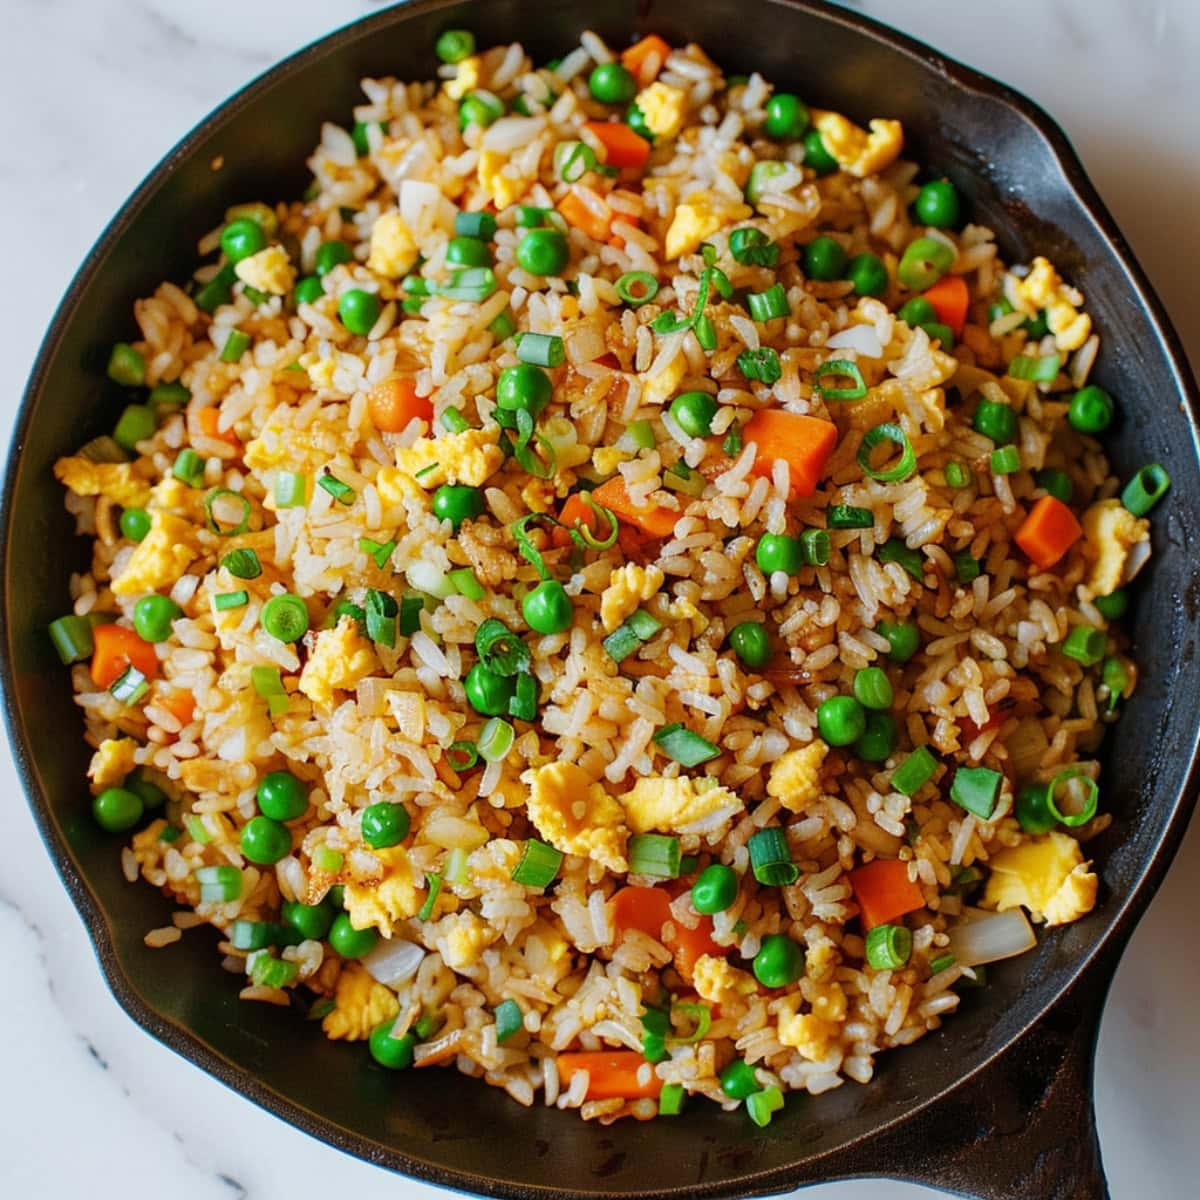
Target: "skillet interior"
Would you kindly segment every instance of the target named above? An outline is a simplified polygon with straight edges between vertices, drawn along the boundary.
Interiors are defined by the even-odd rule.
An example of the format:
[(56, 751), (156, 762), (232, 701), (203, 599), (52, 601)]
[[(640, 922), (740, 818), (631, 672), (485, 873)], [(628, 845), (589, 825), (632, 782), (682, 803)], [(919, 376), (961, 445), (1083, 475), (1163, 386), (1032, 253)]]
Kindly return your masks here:
[(142, 932), (164, 921), (170, 906), (147, 887), (129, 888), (120, 876), (116, 841), (98, 832), (88, 814), (84, 779), (87, 757), (66, 680), (40, 630), (62, 611), (68, 572), (86, 562), (49, 469), (54, 459), (111, 426), (123, 398), (102, 372), (109, 345), (130, 335), (132, 302), (164, 277), (182, 281), (193, 267), (195, 241), (231, 202), (296, 196), (322, 119), (346, 118), (362, 75), (428, 76), (435, 34), (449, 25), (473, 28), (482, 44), (519, 37), (542, 60), (576, 41), (585, 17), (570, 0), (491, 0), (486, 4), (412, 4), (389, 10), (304, 52), (243, 93), (173, 153), (114, 224), (70, 292), (46, 343), (20, 418), (3, 511), (5, 683), (18, 759), (44, 833), (95, 940), (110, 983), (135, 1020), (226, 1082), (319, 1136), (366, 1158), (441, 1182), (499, 1194), (744, 1194), (839, 1174), (836, 1151), (909, 1114), (986, 1063), (1051, 1006), (1105, 939), (1124, 940), (1183, 831), (1200, 709), (1194, 634), (1200, 574), (1184, 550), (1195, 537), (1193, 512), (1183, 500), (1199, 487), (1194, 419), (1183, 398), (1188, 387), (1122, 242), (1115, 249), (1086, 181), (1057, 130), (1039, 127), (1005, 92), (908, 41), (879, 33), (836, 10), (768, 1), (694, 0), (685, 7), (600, 0), (587, 5), (587, 24), (619, 45), (636, 29), (702, 43), (731, 71), (754, 71), (861, 119), (885, 113), (903, 120), (913, 156), (952, 177), (969, 199), (973, 218), (996, 227), (1011, 262), (1046, 252), (1082, 290), (1105, 343), (1097, 378), (1123, 400), (1124, 422), (1108, 446), (1117, 472), (1126, 475), (1146, 460), (1164, 463), (1175, 488), (1154, 522), (1156, 558), (1132, 612), (1144, 682), (1108, 745), (1103, 797), (1119, 819), (1093, 846), (1102, 874), (1102, 904), (1090, 917), (1043, 941), (1035, 955), (1002, 966), (940, 1034), (881, 1060), (871, 1087), (847, 1086), (818, 1100), (793, 1100), (765, 1132), (699, 1103), (681, 1120), (601, 1128), (554, 1111), (521, 1109), (500, 1093), (450, 1072), (386, 1074), (286, 1011), (236, 1001), (237, 982), (217, 969), (213, 936), (198, 931), (165, 953), (144, 948)]

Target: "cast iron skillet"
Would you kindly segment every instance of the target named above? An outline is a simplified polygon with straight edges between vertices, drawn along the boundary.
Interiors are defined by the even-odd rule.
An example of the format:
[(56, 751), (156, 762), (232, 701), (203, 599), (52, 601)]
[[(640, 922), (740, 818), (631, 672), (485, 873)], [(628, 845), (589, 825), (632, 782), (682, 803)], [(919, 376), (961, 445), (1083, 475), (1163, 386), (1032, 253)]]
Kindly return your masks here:
[[(907, 38), (843, 10), (786, 0), (694, 0), (686, 6), (627, 0), (491, 0), (487, 4), (414, 0), (342, 30), (287, 60), (218, 109), (158, 166), (105, 232), (67, 293), (45, 340), (18, 418), (0, 510), (4, 693), (17, 763), (47, 847), (91, 934), (110, 988), (135, 1020), (162, 1041), (262, 1107), (344, 1151), (422, 1179), (493, 1196), (536, 1198), (598, 1195), (661, 1198), (747, 1196), (851, 1176), (893, 1175), (980, 1197), (1079, 1200), (1106, 1195), (1092, 1112), (1092, 1059), (1100, 1012), (1119, 954), (1178, 847), (1194, 799), (1200, 710), (1195, 635), (1200, 576), (1193, 556), (1198, 470), (1195, 386), (1166, 316), (1059, 128), (1025, 98)], [(700, 1102), (680, 1119), (602, 1128), (554, 1110), (520, 1108), (501, 1093), (452, 1072), (386, 1074), (353, 1049), (331, 1043), (294, 1013), (236, 1001), (236, 983), (216, 968), (212, 938), (198, 931), (166, 952), (145, 949), (143, 931), (166, 920), (167, 901), (121, 879), (116, 841), (99, 833), (88, 815), (80, 724), (43, 627), (64, 609), (68, 572), (86, 561), (49, 468), (55, 458), (110, 427), (124, 398), (103, 377), (107, 347), (132, 333), (131, 304), (163, 278), (187, 279), (197, 239), (233, 201), (294, 197), (306, 184), (303, 164), (324, 118), (346, 120), (363, 75), (429, 76), (435, 35), (445, 27), (471, 27), (483, 45), (518, 37), (542, 61), (573, 45), (586, 24), (617, 45), (647, 30), (707, 46), (729, 71), (757, 70), (806, 97), (863, 119), (884, 114), (903, 119), (912, 154), (959, 184), (975, 218), (998, 229), (1011, 262), (1045, 252), (1080, 286), (1105, 341), (1097, 378), (1121, 398), (1124, 420), (1108, 448), (1122, 476), (1149, 460), (1165, 464), (1175, 485), (1153, 521), (1155, 556), (1132, 611), (1143, 683), (1106, 747), (1104, 801), (1118, 819), (1091, 845), (1102, 879), (1101, 903), (1090, 917), (1043, 938), (1035, 954), (1000, 966), (938, 1034), (882, 1059), (871, 1086), (848, 1085), (819, 1099), (794, 1098), (766, 1131)]]

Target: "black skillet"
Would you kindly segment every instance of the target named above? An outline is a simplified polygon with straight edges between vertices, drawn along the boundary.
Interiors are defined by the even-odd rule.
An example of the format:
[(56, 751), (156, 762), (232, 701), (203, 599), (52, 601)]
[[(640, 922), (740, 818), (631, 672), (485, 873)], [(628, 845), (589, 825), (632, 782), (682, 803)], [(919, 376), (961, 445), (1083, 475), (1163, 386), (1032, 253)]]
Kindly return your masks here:
[[(1198, 470), (1195, 386), (1167, 318), (1060, 129), (1029, 100), (901, 35), (842, 9), (784, 0), (692, 0), (687, 4), (510, 0), (450, 4), (420, 0), (383, 11), (296, 54), (223, 105), (165, 158), (116, 217), (78, 273), (50, 327), (19, 414), (0, 507), (4, 693), (17, 764), (46, 845), (91, 934), (109, 986), (133, 1018), (153, 1035), (243, 1095), (333, 1146), (389, 1168), (450, 1187), (505, 1197), (725, 1197), (780, 1192), (806, 1183), (858, 1176), (893, 1176), (991, 1200), (1089, 1200), (1106, 1195), (1092, 1108), (1092, 1060), (1100, 1012), (1118, 957), (1180, 843), (1194, 799), (1200, 710), (1195, 634), (1200, 578), (1193, 555)], [(1041, 938), (1037, 952), (1000, 966), (938, 1034), (880, 1060), (875, 1079), (815, 1099), (794, 1097), (766, 1130), (698, 1102), (682, 1118), (604, 1128), (546, 1108), (522, 1109), (501, 1093), (452, 1072), (385, 1074), (354, 1049), (328, 1042), (294, 1013), (236, 1001), (234, 982), (217, 968), (212, 937), (197, 931), (167, 952), (144, 948), (142, 932), (167, 920), (166, 900), (121, 879), (116, 842), (97, 831), (87, 811), (81, 726), (43, 627), (65, 607), (68, 572), (86, 561), (49, 468), (55, 458), (110, 427), (123, 399), (103, 375), (107, 347), (132, 334), (131, 304), (163, 278), (187, 279), (197, 239), (233, 201), (291, 198), (305, 187), (304, 163), (324, 118), (346, 121), (363, 75), (429, 76), (436, 33), (447, 27), (471, 27), (482, 45), (519, 38), (538, 61), (561, 54), (589, 26), (618, 46), (647, 31), (701, 43), (731, 72), (758, 71), (812, 100), (862, 119), (884, 114), (902, 119), (912, 155), (959, 184), (976, 219), (996, 228), (1010, 262), (1045, 253), (1081, 288), (1104, 341), (1096, 378), (1121, 398), (1124, 417), (1108, 448), (1123, 477), (1148, 460), (1165, 464), (1175, 485), (1153, 520), (1155, 556), (1131, 613), (1143, 682), (1107, 743), (1103, 793), (1115, 824), (1090, 846), (1102, 878), (1101, 903), (1087, 919)]]

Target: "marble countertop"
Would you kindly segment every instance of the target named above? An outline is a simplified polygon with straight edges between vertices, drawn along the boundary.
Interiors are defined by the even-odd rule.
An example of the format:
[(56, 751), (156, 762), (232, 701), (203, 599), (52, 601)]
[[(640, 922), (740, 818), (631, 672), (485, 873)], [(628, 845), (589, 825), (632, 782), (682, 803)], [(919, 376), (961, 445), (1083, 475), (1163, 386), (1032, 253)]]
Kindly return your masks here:
[[(0, 881), (0, 951), (11, 966), (0, 994), (0, 1196), (54, 1199), (81, 1194), (137, 1200), (280, 1200), (284, 1196), (345, 1195), (360, 1200), (432, 1200), (447, 1193), (386, 1174), (307, 1138), (222, 1087), (143, 1034), (122, 1012), (104, 987), (81, 924), (51, 868), (20, 795), (6, 747), (0, 746), (0, 837), (6, 851)], [(5, 0), (7, 60), (0, 90), (0, 191), (8, 224), (0, 304), (0, 445), (4, 442), (40, 336), (63, 289), (99, 230), (145, 173), (189, 127), (239, 85), (306, 42), (379, 6), (364, 0), (303, 0), (257, 5), (228, 0)], [(1200, 364), (1200, 229), (1193, 214), (1200, 189), (1200, 112), (1191, 87), (1200, 41), (1200, 6), (1193, 0), (965, 0), (956, 5), (869, 0), (861, 8), (1026, 91), (1061, 121), (1171, 312), (1195, 363)], [(1096, 1091), (1100, 1133), (1115, 1200), (1195, 1196), (1200, 1160), (1194, 1117), (1200, 1103), (1200, 1036), (1192, 997), (1200, 987), (1193, 881), (1200, 872), (1200, 832), (1195, 826), (1123, 961), (1108, 1003), (1100, 1040)], [(916, 1200), (936, 1193), (906, 1184), (860, 1181), (811, 1189), (812, 1200)]]

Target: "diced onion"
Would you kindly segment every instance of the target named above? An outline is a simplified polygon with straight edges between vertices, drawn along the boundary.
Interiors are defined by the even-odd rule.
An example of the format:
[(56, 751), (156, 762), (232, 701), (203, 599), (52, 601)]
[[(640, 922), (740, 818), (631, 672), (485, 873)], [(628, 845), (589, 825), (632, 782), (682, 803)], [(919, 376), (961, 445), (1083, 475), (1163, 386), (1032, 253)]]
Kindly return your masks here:
[(825, 344), (828, 349), (851, 349), (867, 357), (878, 358), (882, 356), (883, 348), (874, 326), (869, 324), (856, 324), (831, 336)]
[(426, 953), (420, 945), (401, 939), (381, 939), (375, 948), (360, 960), (370, 975), (378, 982), (388, 987), (395, 989), (415, 975)]
[(974, 909), (966, 910), (972, 918), (950, 930), (948, 949), (960, 964), (968, 967), (990, 963), (1022, 954), (1036, 945), (1036, 937), (1023, 909), (1014, 908), (1001, 913), (992, 913)]

